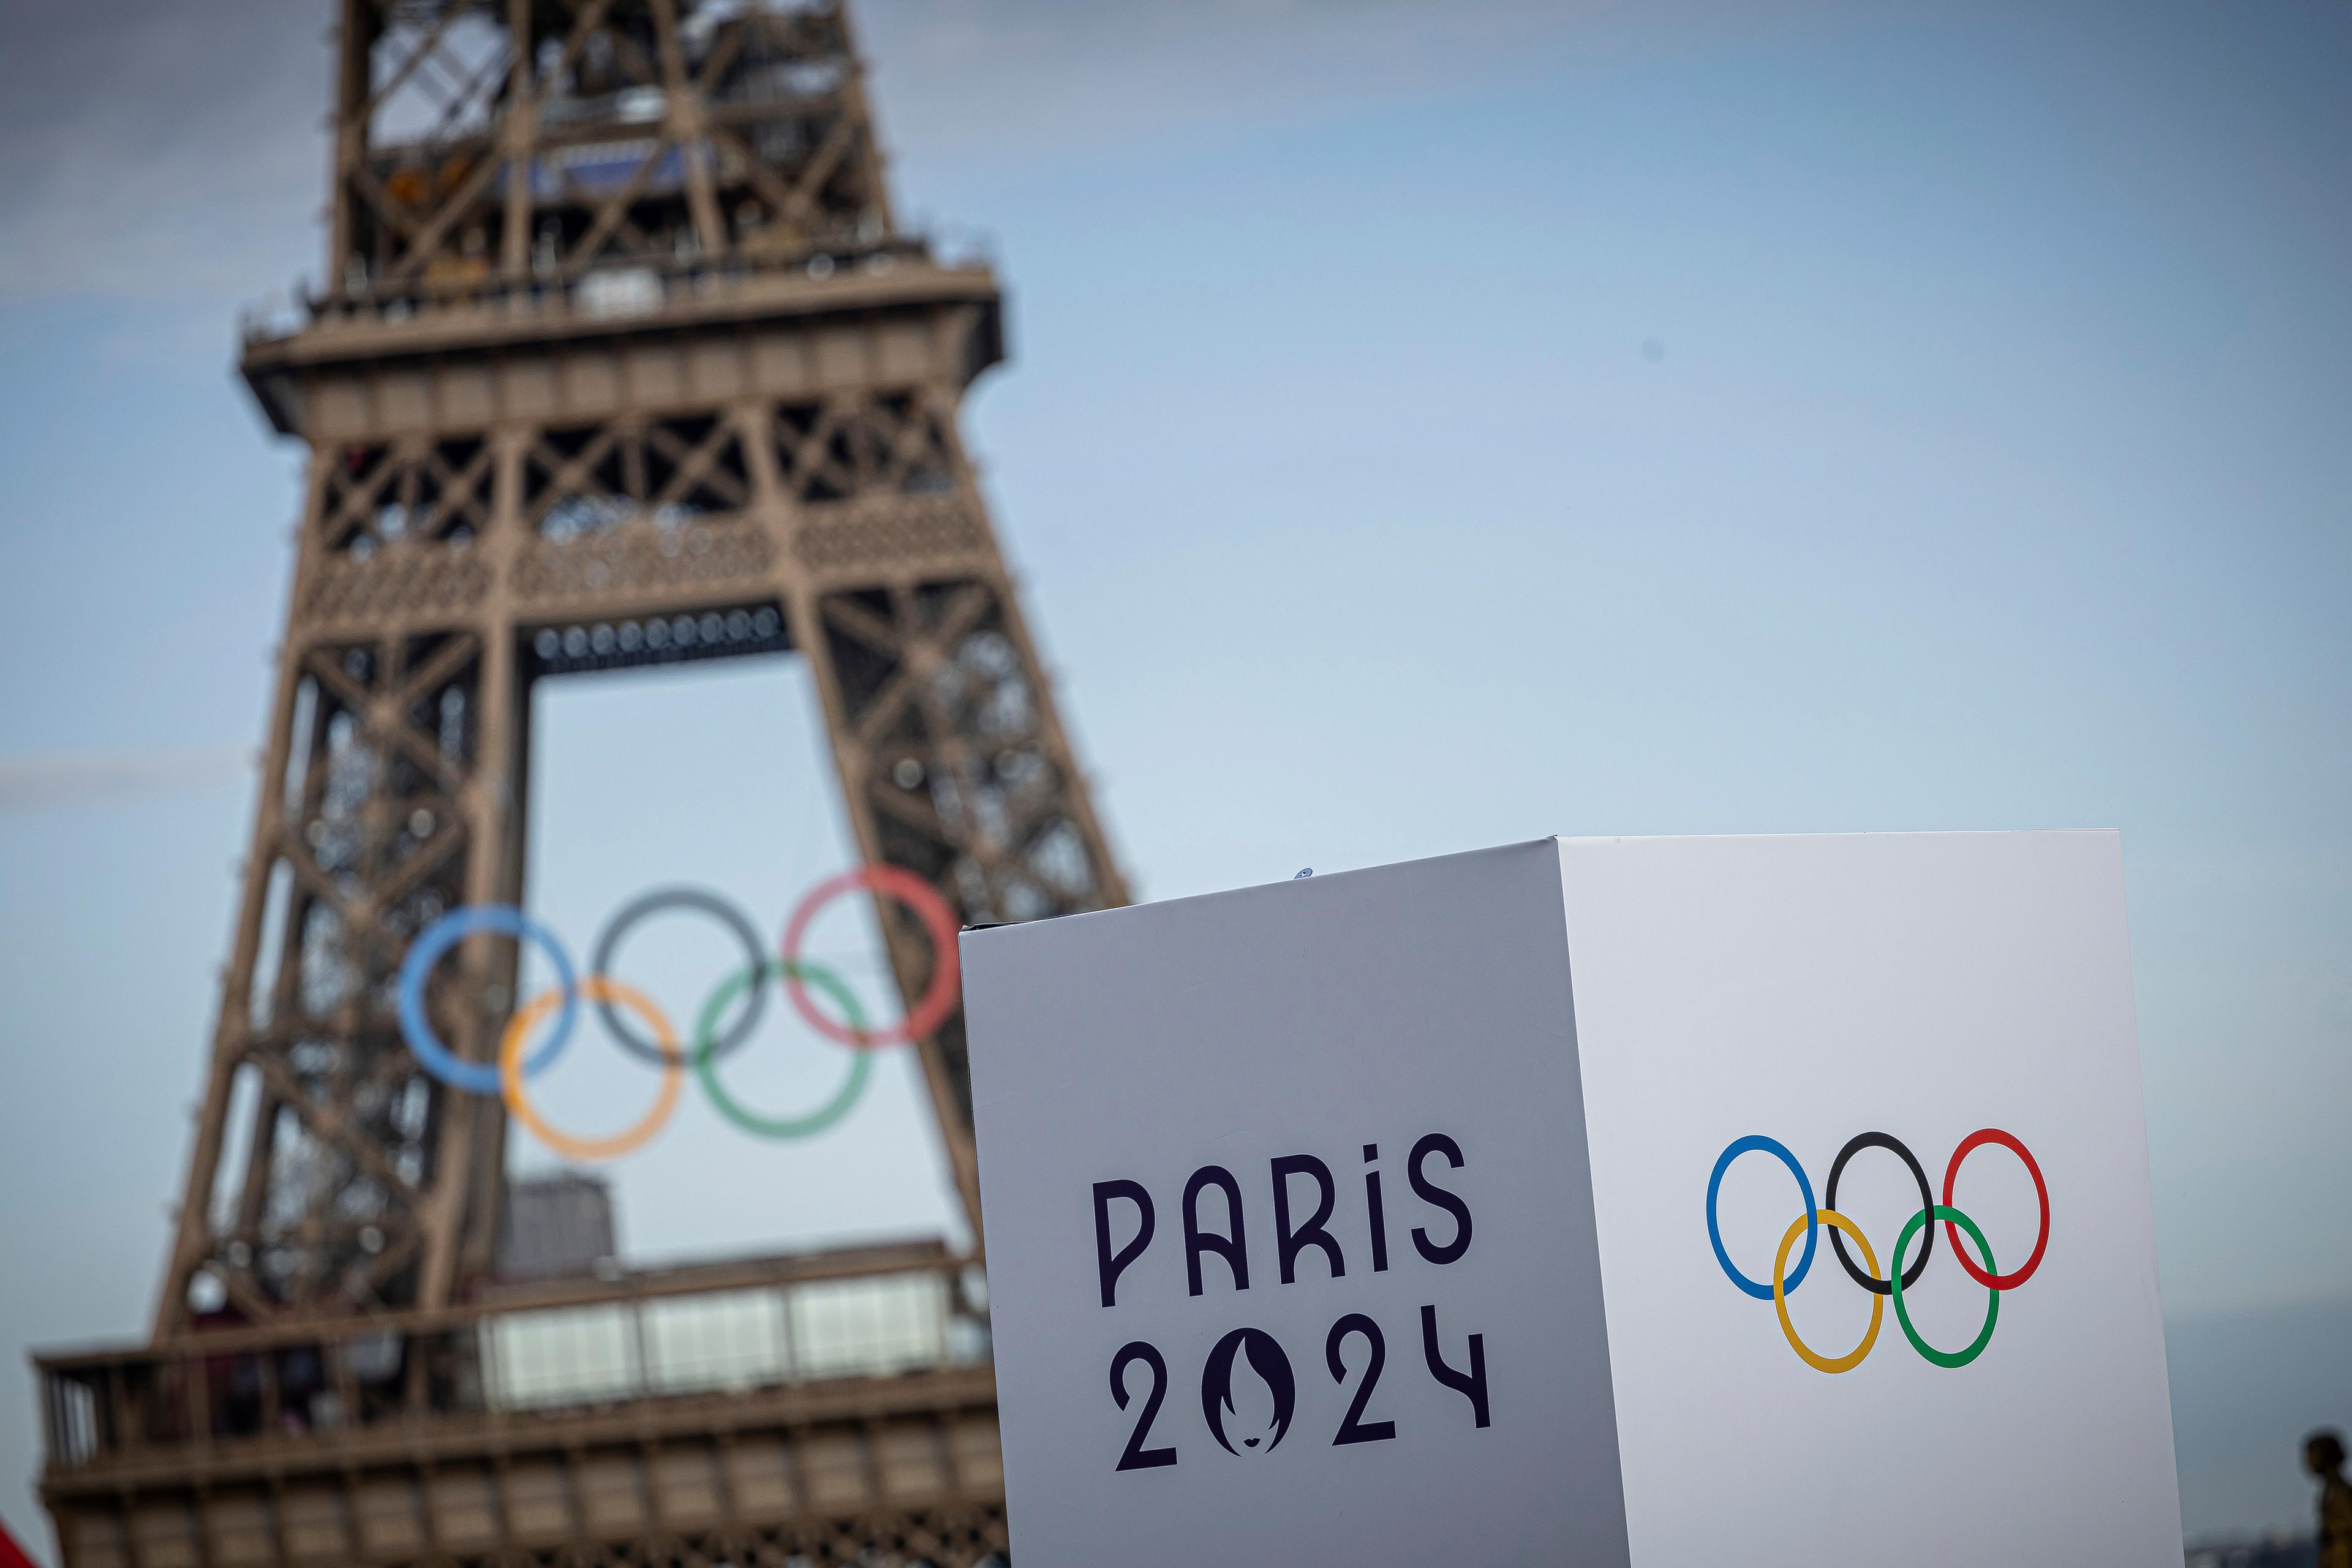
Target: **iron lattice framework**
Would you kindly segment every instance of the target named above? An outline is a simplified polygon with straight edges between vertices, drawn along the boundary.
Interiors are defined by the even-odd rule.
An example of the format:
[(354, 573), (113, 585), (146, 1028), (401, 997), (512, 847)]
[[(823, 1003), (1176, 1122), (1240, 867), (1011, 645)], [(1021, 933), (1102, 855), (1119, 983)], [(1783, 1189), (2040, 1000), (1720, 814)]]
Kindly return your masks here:
[[(1125, 901), (957, 430), (962, 391), (1002, 354), (1000, 293), (985, 266), (945, 263), (894, 223), (848, 19), (836, 3), (793, 8), (677, 0), (342, 0), (327, 281), (294, 329), (249, 332), (242, 370), (274, 426), (307, 443), (310, 467), (253, 840), (179, 1218), (153, 1322), (159, 1352), (220, 1321), (281, 1335), (343, 1319), (462, 1310), (489, 1291), (503, 1165), (502, 1108), (426, 1078), (399, 1038), (392, 984), (409, 941), (462, 902), (516, 902), (522, 888), (531, 683), (568, 672), (791, 650), (809, 661), (861, 854), (936, 885), (970, 922), (1031, 919)], [(486, 1061), (512, 1002), (513, 946), (479, 937), (438, 968), (428, 1009), (459, 1054)], [(978, 1216), (961, 1016), (917, 1044), (963, 1202)], [(929, 984), (929, 944), (903, 910), (877, 908), (901, 992)], [(100, 1407), (131, 1433), (171, 1380), (116, 1370)], [(997, 1518), (986, 1484), (904, 1516), (973, 1521)], [(793, 1540), (821, 1524), (787, 1518), (712, 1526)], [(898, 1518), (870, 1497), (843, 1517)]]

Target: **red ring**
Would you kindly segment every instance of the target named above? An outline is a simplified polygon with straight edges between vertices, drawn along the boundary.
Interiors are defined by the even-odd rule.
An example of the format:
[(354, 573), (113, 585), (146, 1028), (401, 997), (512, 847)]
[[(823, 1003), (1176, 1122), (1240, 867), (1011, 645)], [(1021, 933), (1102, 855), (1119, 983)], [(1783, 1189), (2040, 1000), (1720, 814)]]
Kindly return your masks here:
[[(943, 898), (929, 883), (904, 868), (886, 865), (860, 867), (818, 883), (793, 910), (782, 942), (785, 993), (794, 1008), (813, 1028), (833, 1041), (857, 1048), (873, 1048), (908, 1043), (940, 1027), (959, 1002), (958, 918)], [(814, 1004), (799, 972), (801, 944), (816, 910), (834, 896), (858, 887), (896, 898), (914, 911), (923, 922), (934, 946), (934, 973), (926, 992), (901, 1023), (886, 1030), (847, 1028), (826, 1016)]]
[(1979, 1145), (1993, 1142), (2011, 1150), (2022, 1161), (2034, 1184), (2040, 1205), (2040, 1226), (2037, 1242), (2026, 1264), (2007, 1275), (1989, 1275), (1969, 1258), (1952, 1222), (1945, 1221), (1954, 1255), (1969, 1275), (1979, 1284), (1996, 1291), (2016, 1289), (2032, 1277), (2042, 1260), (2050, 1232), (2050, 1205), (2045, 1181), (2036, 1161), (2020, 1140), (2001, 1130), (1983, 1129), (1970, 1135), (1957, 1147), (1948, 1163), (1942, 1188), (1944, 1207), (1952, 1207), (1957, 1173), (1966, 1156)]

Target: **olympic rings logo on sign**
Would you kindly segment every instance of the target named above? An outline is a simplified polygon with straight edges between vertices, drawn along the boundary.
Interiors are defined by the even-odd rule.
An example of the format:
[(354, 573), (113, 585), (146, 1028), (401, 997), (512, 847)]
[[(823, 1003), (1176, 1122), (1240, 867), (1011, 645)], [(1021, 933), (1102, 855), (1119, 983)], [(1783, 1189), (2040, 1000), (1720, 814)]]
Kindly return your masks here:
[[(1966, 1366), (1981, 1355), (1993, 1335), (2001, 1293), (2022, 1286), (2040, 1268), (2050, 1237), (2050, 1201), (2042, 1172), (2023, 1142), (1999, 1129), (1982, 1129), (1958, 1143), (1946, 1167), (1938, 1203), (1922, 1166), (1906, 1144), (1885, 1132), (1867, 1131), (1850, 1139), (1832, 1162), (1822, 1205), (1817, 1205), (1809, 1176), (1789, 1148), (1769, 1136), (1750, 1135), (1733, 1141), (1717, 1158), (1709, 1180), (1706, 1203), (1706, 1228), (1717, 1259), (1729, 1281), (1748, 1296), (1772, 1301), (1784, 1336), (1804, 1363), (1828, 1374), (1851, 1371), (1871, 1352), (1882, 1325), (1885, 1300), (1891, 1296), (1904, 1336), (1925, 1360), (1948, 1370)], [(1769, 1285), (1748, 1278), (1733, 1264), (1722, 1240), (1717, 1214), (1719, 1193), (1726, 1173), (1740, 1154), (1767, 1153), (1782, 1162), (1795, 1179), (1804, 1209), (1780, 1238)], [(2036, 1240), (2027, 1262), (2011, 1273), (1999, 1273), (1989, 1241), (1975, 1222), (1953, 1205), (1957, 1175), (1969, 1154), (1990, 1142), (2009, 1149), (2022, 1162), (2033, 1183), (2041, 1213)], [(1829, 1227), (1832, 1246), (1844, 1272), (1872, 1295), (1870, 1324), (1855, 1349), (1840, 1357), (1823, 1356), (1803, 1342), (1791, 1321), (1786, 1301), (1810, 1274), (1822, 1226)], [(1900, 1157), (1917, 1184), (1921, 1205), (1900, 1230), (1883, 1278), (1877, 1256), (1860, 1226), (1835, 1208), (1840, 1180), (1854, 1154), (1870, 1148), (1884, 1149)], [(1908, 1312), (1904, 1292), (1916, 1288), (1933, 1253), (1936, 1222), (1941, 1221), (1962, 1271), (1990, 1292), (1982, 1327), (1973, 1342), (1958, 1352), (1939, 1351), (1920, 1336)], [(1971, 1258), (1959, 1240), (1963, 1230), (1973, 1242), (1983, 1265)], [(1789, 1266), (1790, 1252), (1801, 1236), (1804, 1246), (1793, 1270)], [(1925, 1240), (1906, 1268), (1911, 1242), (1925, 1231)], [(1858, 1266), (1844, 1245), (1850, 1237), (1864, 1258)]]
[[(673, 1113), (688, 1067), (722, 1115), (748, 1133), (776, 1140), (811, 1136), (836, 1123), (858, 1099), (871, 1073), (873, 1049), (910, 1042), (940, 1027), (960, 1001), (957, 917), (941, 895), (920, 878), (898, 867), (855, 868), (820, 882), (803, 896), (786, 922), (779, 957), (770, 957), (751, 921), (735, 905), (706, 890), (682, 887), (656, 889), (633, 900), (612, 917), (596, 941), (590, 973), (579, 974), (560, 942), (546, 927), (512, 905), (478, 904), (449, 910), (417, 935), (404, 959), (396, 986), (397, 1016), (404, 1043), (426, 1073), (453, 1089), (501, 1099), (511, 1114), (556, 1152), (583, 1162), (615, 1158), (649, 1142)], [(929, 984), (901, 1023), (871, 1029), (856, 994), (834, 973), (800, 953), (816, 913), (835, 897), (859, 888), (893, 899), (915, 912), (931, 940), (934, 954)], [(462, 1060), (435, 1032), (425, 1004), (427, 981), (437, 963), (467, 935), (499, 933), (535, 945), (549, 960), (556, 983), (511, 1014), (492, 1064)], [(551, 1126), (529, 1100), (524, 1083), (548, 1068), (571, 1039), (582, 997), (593, 1004), (611, 1035), (625, 1051), (659, 1069), (662, 1080), (654, 1105), (637, 1122), (606, 1138), (583, 1138)], [(851, 1049), (848, 1075), (830, 1099), (802, 1115), (767, 1116), (744, 1108), (718, 1077), (718, 1061), (747, 1042), (760, 1020), (770, 980), (780, 983), (792, 1006), (819, 1035)], [(647, 996), (609, 975), (623, 938), (640, 921), (670, 909), (700, 911), (724, 926), (744, 948), (748, 961), (721, 979), (698, 1011), (689, 1041), (682, 1046), (669, 1020)], [(535, 1050), (525, 1049), (551, 1013), (554, 1023)], [(838, 1016), (818, 1005), (811, 988), (828, 998)], [(732, 1023), (721, 1021), (740, 1002)]]

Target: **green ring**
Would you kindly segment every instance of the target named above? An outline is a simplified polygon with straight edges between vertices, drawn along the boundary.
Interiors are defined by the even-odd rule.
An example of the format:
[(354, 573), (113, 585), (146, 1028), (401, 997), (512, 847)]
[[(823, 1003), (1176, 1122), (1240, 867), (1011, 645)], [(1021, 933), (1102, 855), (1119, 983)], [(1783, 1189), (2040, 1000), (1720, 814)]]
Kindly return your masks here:
[[(713, 1048), (719, 1017), (761, 972), (759, 966), (747, 966), (724, 979), (705, 1004), (696, 1024), (693, 1045), (693, 1067), (704, 1089), (719, 1110), (740, 1129), (756, 1135), (781, 1140), (812, 1136), (835, 1124), (857, 1100), (870, 1074), (873, 1052), (851, 1048), (852, 1066), (848, 1078), (828, 1102), (800, 1117), (765, 1118), (742, 1107), (729, 1095), (719, 1079)], [(836, 975), (812, 962), (776, 959), (766, 963), (764, 973), (778, 979), (792, 977), (815, 985), (839, 1005), (852, 1029), (862, 1033), (866, 1021), (856, 995)]]
[[(1929, 1220), (1930, 1211), (1925, 1210), (1914, 1215), (1898, 1236), (1890, 1269), (1894, 1284), (1893, 1296), (1900, 1327), (1911, 1344), (1925, 1359), (1940, 1367), (1955, 1369), (1968, 1365), (1985, 1350), (1995, 1330), (2000, 1290), (1989, 1290), (1988, 1309), (1981, 1332), (1966, 1350), (1957, 1352), (1943, 1352), (1927, 1344), (1916, 1330), (1907, 1314), (1901, 1280), (1904, 1253), (1910, 1240)], [(1934, 1217), (1961, 1226), (1975, 1241), (1983, 1258), (1986, 1274), (1999, 1273), (1987, 1238), (1972, 1220), (1956, 1209), (1937, 1205), (1931, 1210)]]

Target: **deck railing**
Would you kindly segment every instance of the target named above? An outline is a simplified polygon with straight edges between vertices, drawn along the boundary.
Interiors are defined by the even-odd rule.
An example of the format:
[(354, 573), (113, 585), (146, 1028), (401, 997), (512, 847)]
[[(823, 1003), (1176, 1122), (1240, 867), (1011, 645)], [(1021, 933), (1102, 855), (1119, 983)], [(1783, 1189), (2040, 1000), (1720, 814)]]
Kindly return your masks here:
[(547, 321), (571, 316), (603, 321), (653, 314), (673, 306), (722, 301), (748, 288), (767, 287), (775, 279), (883, 277), (900, 266), (931, 266), (951, 270), (986, 269), (994, 263), (994, 241), (977, 230), (946, 229), (936, 235), (909, 235), (814, 250), (788, 257), (746, 255), (709, 258), (604, 259), (585, 267), (511, 276), (487, 267), (450, 269), (391, 289), (362, 288), (298, 295), (248, 309), (240, 316), (240, 337), (248, 348), (291, 337), (313, 328), (464, 318), (511, 321)]
[(48, 1467), (52, 1474), (173, 1447), (236, 1445), (461, 1417), (523, 1420), (638, 1401), (983, 1364), (990, 1359), (983, 1283), (978, 1268), (933, 1242), (542, 1282), (496, 1291), (464, 1308), (194, 1331), (152, 1346), (37, 1356)]

